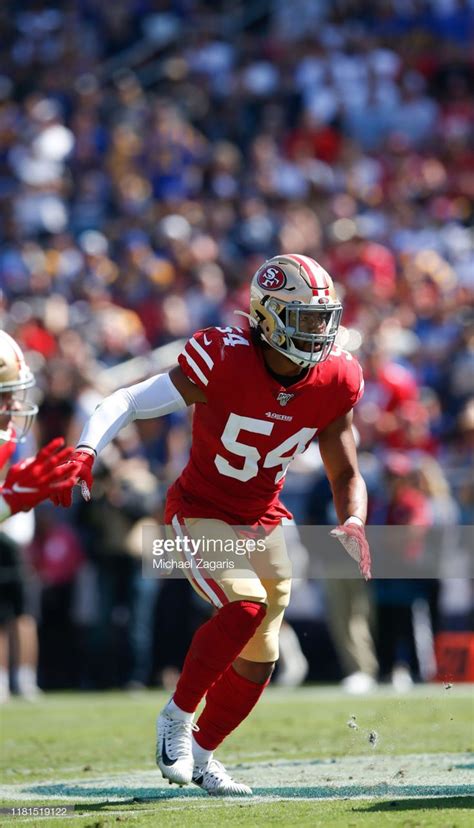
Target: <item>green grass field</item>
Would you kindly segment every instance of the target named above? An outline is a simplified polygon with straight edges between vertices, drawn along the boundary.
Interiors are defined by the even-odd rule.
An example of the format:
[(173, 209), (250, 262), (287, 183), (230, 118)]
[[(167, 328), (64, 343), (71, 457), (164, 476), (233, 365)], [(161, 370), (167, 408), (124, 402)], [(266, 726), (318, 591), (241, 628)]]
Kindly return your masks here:
[[(154, 720), (166, 697), (161, 693), (47, 694), (36, 705), (14, 700), (1, 710), (0, 803), (2, 807), (69, 806), (72, 810), (55, 818), (30, 815), (10, 817), (2, 813), (0, 824), (61, 825), (96, 828), (124, 823), (133, 826), (173, 825), (188, 826), (240, 825), (259, 826), (275, 825), (348, 826), (391, 826), (455, 828), (474, 825), (474, 771), (473, 736), (474, 707), (472, 687), (460, 685), (447, 690), (440, 685), (416, 687), (409, 695), (398, 696), (386, 690), (367, 697), (351, 698), (333, 688), (269, 689), (249, 719), (226, 742), (218, 754), (235, 776), (253, 786), (254, 798), (213, 800), (193, 785), (182, 789), (167, 784), (154, 765)], [(368, 738), (372, 730), (378, 735), (374, 746)], [(351, 716), (357, 727), (348, 727)]]

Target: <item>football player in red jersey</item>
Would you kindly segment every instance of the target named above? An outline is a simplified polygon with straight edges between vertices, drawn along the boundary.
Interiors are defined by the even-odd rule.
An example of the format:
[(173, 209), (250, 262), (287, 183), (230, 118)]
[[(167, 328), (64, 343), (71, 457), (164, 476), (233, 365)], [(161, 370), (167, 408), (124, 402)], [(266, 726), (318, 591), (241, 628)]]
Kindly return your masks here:
[[(0, 532), (0, 568), (4, 574), (0, 584), (0, 703), (9, 700), (9, 668), (10, 664), (9, 645), (10, 635), (16, 639), (17, 690), (24, 698), (33, 699), (37, 695), (35, 655), (37, 646), (35, 621), (28, 614), (22, 563), (17, 545)], [(64, 448), (63, 438), (57, 438), (40, 450), (36, 456), (20, 461), (9, 468), (4, 482), (0, 484), (0, 523), (19, 512), (28, 511), (54, 493), (61, 492), (61, 487), (65, 482), (71, 485), (77, 480), (75, 463), (64, 463), (71, 456), (73, 448)], [(37, 406), (27, 399), (28, 390), (35, 384), (34, 376), (25, 361), (21, 348), (8, 334), (0, 330), (0, 469), (7, 465), (13, 455), (18, 444), (24, 441), (38, 410)]]
[[(363, 392), (362, 370), (354, 358), (334, 345), (342, 310), (330, 276), (310, 257), (290, 254), (273, 257), (260, 267), (251, 282), (250, 328), (210, 328), (197, 332), (188, 342), (172, 371), (119, 391), (104, 400), (86, 425), (73, 458), (81, 463), (82, 496), (90, 498), (94, 457), (130, 420), (160, 416), (195, 403), (191, 455), (186, 468), (168, 492), (165, 521), (177, 538), (219, 537), (227, 541), (237, 538), (237, 526), (262, 527), (266, 549), (251, 556), (252, 577), (238, 576), (229, 568), (206, 573), (194, 568), (184, 570), (197, 592), (215, 607), (215, 615), (195, 632), (175, 693), (157, 720), (157, 762), (164, 776), (177, 784), (195, 783), (213, 795), (251, 794), (250, 788), (233, 780), (212, 753), (251, 711), (269, 681), (278, 657), (278, 635), (290, 592), (290, 568), (280, 521), (290, 515), (278, 498), (287, 468), (294, 456), (302, 452), (317, 435), (340, 523), (334, 533), (357, 562), (364, 577), (370, 578), (370, 554), (364, 532), (366, 516), (366, 487), (359, 473), (352, 429), (352, 410)], [(207, 704), (195, 725), (192, 717), (204, 695)], [(66, 506), (71, 503), (71, 493), (58, 499)]]
[[(0, 523), (19, 511), (27, 511), (61, 490), (61, 485), (73, 485), (77, 479), (75, 475), (76, 465), (64, 464), (72, 454), (73, 448), (64, 448), (64, 440), (59, 438), (52, 441), (35, 456), (11, 466), (4, 481), (0, 486)], [(13, 455), (17, 444), (24, 441), (38, 410), (37, 406), (26, 399), (27, 392), (35, 383), (34, 376), (25, 361), (21, 348), (6, 332), (0, 330), (0, 470), (4, 467)]]

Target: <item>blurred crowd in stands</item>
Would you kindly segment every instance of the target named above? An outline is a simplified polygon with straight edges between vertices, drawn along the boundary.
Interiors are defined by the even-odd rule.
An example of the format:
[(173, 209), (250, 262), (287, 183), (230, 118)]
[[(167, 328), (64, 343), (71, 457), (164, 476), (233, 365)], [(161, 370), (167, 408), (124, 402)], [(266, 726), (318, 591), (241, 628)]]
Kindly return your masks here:
[[(367, 391), (355, 414), (362, 468), (369, 487), (372, 523), (452, 526), (474, 524), (474, 325), (470, 313), (474, 296), (474, 3), (470, 0), (275, 0), (243, 2), (236, 0), (114, 0), (112, 4), (83, 0), (27, 0), (21, 4), (5, 1), (0, 14), (0, 323), (20, 342), (37, 377), (40, 408), (35, 437), (39, 445), (62, 433), (72, 444), (105, 390), (98, 380), (116, 366), (209, 325), (240, 324), (233, 311), (247, 308), (249, 281), (260, 262), (280, 251), (314, 256), (332, 274), (344, 305), (340, 345), (356, 354), (364, 368)], [(160, 671), (178, 671), (192, 630), (205, 612), (182, 581), (162, 586), (140, 578), (140, 525), (151, 516), (159, 522), (166, 488), (187, 462), (191, 418), (186, 414), (129, 426), (103, 456), (92, 503), (64, 512), (47, 505), (36, 511), (36, 530), (26, 553), (40, 583), (40, 683), (43, 687), (120, 685), (156, 681)], [(292, 612), (313, 678), (334, 679), (341, 675), (325, 633), (325, 596), (323, 585), (313, 585), (312, 599)], [(299, 523), (327, 523), (335, 519), (316, 450), (288, 475), (288, 503)], [(455, 615), (465, 624), (473, 608), (471, 589), (463, 579), (437, 587), (438, 624)], [(184, 607), (178, 624), (170, 609)]]

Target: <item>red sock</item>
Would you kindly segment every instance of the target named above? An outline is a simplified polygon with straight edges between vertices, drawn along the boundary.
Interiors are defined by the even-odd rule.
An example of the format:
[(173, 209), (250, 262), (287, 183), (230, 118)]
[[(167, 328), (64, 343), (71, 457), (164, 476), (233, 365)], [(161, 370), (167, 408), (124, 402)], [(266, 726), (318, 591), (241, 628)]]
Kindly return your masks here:
[(207, 750), (214, 750), (249, 714), (258, 701), (270, 678), (263, 684), (258, 684), (238, 674), (231, 664), (207, 692), (206, 705), (197, 722), (199, 729), (193, 736), (201, 747)]
[(253, 635), (266, 614), (266, 608), (264, 604), (248, 601), (238, 601), (225, 604), (216, 615), (199, 628), (193, 637), (173, 699), (176, 705), (186, 712), (194, 712), (202, 698), (211, 686), (235, 659)]

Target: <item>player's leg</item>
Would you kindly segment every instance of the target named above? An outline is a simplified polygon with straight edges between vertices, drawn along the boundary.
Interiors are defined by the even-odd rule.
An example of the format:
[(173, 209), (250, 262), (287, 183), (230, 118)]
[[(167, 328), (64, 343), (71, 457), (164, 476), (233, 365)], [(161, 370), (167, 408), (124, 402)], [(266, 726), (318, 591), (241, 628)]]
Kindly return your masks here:
[[(213, 752), (232, 731), (236, 729), (256, 705), (269, 681), (278, 657), (278, 636), (284, 613), (289, 601), (291, 568), (287, 555), (282, 528), (278, 526), (266, 539), (266, 549), (252, 555), (252, 565), (258, 579), (267, 592), (267, 611), (264, 619), (240, 653), (211, 687), (206, 695), (206, 705), (197, 723), (199, 730), (193, 734), (193, 751), (196, 762), (193, 780), (210, 792), (223, 795), (232, 792), (232, 787), (224, 778), (225, 769), (218, 763), (218, 768), (210, 778), (197, 781), (203, 776), (202, 769), (214, 765)], [(237, 580), (233, 589), (239, 589)]]
[(280, 631), (279, 640), (280, 647), (279, 662), (279, 668), (275, 683), (279, 686), (290, 687), (295, 687), (301, 685), (308, 674), (309, 668), (309, 664), (303, 652), (300, 641), (296, 632), (292, 625), (284, 618)]
[(11, 618), (15, 616), (12, 606), (12, 584), (9, 578), (7, 581), (7, 574), (12, 572), (10, 548), (0, 534), (0, 570), (4, 576), (0, 581), (0, 704), (7, 702), (10, 698), (9, 669), (9, 627)]
[(15, 677), (17, 691), (26, 698), (33, 699), (39, 692), (36, 682), (37, 648), (36, 626), (32, 618), (33, 630), (28, 634), (28, 619), (24, 628), (22, 621), (27, 608), (25, 578), (21, 562), (18, 545), (4, 534), (0, 532), (0, 568), (4, 574), (0, 587), (0, 699), (5, 702), (9, 697), (9, 672), (10, 660), (14, 660), (17, 666)]
[(369, 585), (361, 580), (333, 579), (326, 582), (326, 594), (329, 626), (340, 662), (345, 674), (342, 685), (347, 692), (357, 695), (375, 689), (378, 668), (371, 628), (372, 611)]
[[(184, 571), (198, 593), (215, 607), (216, 611), (213, 617), (198, 629), (192, 640), (175, 693), (158, 720), (157, 747), (157, 762), (165, 777), (180, 784), (191, 781), (193, 762), (190, 737), (193, 727), (193, 715), (200, 701), (210, 688), (237, 657), (247, 642), (251, 639), (266, 613), (266, 592), (256, 576), (248, 577), (252, 570), (228, 551), (225, 556), (232, 558), (233, 567), (215, 569), (212, 573), (200, 566), (199, 560), (209, 560), (213, 555), (203, 554), (201, 559), (193, 558), (190, 551), (181, 547), (183, 556), (193, 562), (193, 567)], [(181, 521), (177, 519), (172, 522), (177, 538), (188, 537), (195, 540), (203, 538), (220, 541), (236, 548), (237, 537), (233, 529), (222, 521), (202, 520), (191, 520)], [(223, 553), (218, 551), (217, 556), (222, 563)]]
[[(287, 618), (286, 610), (279, 634), (279, 655), (278, 672), (275, 683), (280, 686), (293, 687), (300, 685), (304, 680), (309, 670), (309, 664), (303, 652), (299, 638), (291, 623)], [(291, 548), (291, 560), (293, 569), (291, 594), (293, 601), (295, 586), (297, 591), (303, 589), (307, 579), (307, 572), (309, 564), (309, 557), (307, 549), (303, 544), (298, 527), (293, 519), (284, 519), (282, 523), (287, 548)]]
[(37, 684), (38, 645), (37, 628), (35, 619), (30, 615), (22, 613), (15, 621), (14, 626), (14, 633), (16, 637), (17, 644), (18, 662), (16, 673), (16, 681), (18, 693), (24, 698), (30, 701), (34, 701), (41, 692)]
[(7, 702), (10, 698), (9, 683), (9, 651), (8, 642), (9, 638), (8, 631), (8, 624), (3, 622), (0, 617), (0, 704)]

